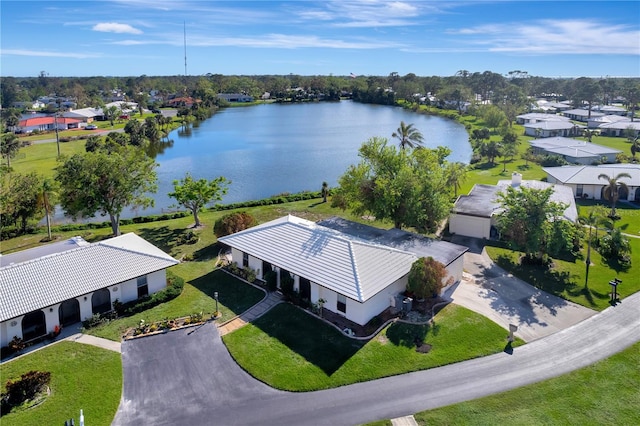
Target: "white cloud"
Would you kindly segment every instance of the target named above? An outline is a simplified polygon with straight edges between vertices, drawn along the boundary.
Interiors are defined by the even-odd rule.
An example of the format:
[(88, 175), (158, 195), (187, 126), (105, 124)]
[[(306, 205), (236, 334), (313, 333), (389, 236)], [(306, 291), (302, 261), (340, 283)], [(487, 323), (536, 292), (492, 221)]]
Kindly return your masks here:
[(128, 24), (115, 23), (99, 23), (93, 26), (92, 30), (102, 32), (120, 33), (137, 34), (142, 34), (142, 31), (136, 28), (135, 28)]
[(529, 23), (491, 24), (447, 32), (449, 34), (475, 37), (470, 42), (477, 46), (482, 44), (488, 51), (499, 52), (508, 52), (530, 54), (617, 54), (636, 55), (640, 54), (640, 33), (637, 29), (622, 25), (613, 25), (593, 20), (545, 20)]
[(100, 55), (89, 53), (65, 52), (59, 52), (41, 51), (18, 49), (3, 49), (0, 53), (2, 55), (24, 56), (35, 57), (50, 57), (71, 58), (82, 59), (91, 58), (95, 58), (100, 57)]

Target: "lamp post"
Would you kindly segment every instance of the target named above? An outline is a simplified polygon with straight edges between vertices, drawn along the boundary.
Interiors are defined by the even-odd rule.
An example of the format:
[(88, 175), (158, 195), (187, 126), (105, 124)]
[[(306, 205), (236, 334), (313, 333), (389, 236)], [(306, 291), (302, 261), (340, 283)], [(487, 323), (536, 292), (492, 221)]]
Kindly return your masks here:
[(58, 119), (58, 113), (57, 111), (54, 115), (54, 123), (56, 136), (57, 150), (57, 158), (61, 157), (60, 156), (60, 143), (59, 138)]
[(214, 297), (216, 304), (216, 311), (215, 313), (216, 317), (219, 315), (218, 306), (218, 291), (214, 292)]

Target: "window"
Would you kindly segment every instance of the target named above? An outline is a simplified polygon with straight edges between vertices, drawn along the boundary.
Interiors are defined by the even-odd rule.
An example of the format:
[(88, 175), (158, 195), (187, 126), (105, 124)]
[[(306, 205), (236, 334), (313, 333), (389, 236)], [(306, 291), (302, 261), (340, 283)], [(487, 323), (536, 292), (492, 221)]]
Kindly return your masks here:
[(339, 294), (337, 296), (337, 310), (343, 313), (346, 313), (346, 296)]
[(576, 197), (581, 197), (583, 194), (583, 186), (582, 184), (578, 184), (576, 188)]
[(142, 276), (137, 278), (137, 282), (138, 298), (140, 298), (148, 295), (149, 294), (148, 289), (147, 276)]
[(248, 253), (243, 253), (243, 263), (242, 261), (243, 267), (248, 267), (249, 265), (249, 257)]

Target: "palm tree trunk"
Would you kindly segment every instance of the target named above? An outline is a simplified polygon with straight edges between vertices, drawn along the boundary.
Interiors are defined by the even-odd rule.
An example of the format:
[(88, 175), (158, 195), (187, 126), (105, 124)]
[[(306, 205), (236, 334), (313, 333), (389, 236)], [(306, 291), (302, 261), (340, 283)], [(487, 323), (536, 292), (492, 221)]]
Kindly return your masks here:
[(50, 240), (52, 239), (51, 230), (50, 217), (50, 213), (48, 208), (45, 204), (46, 220), (48, 236), (49, 241)]

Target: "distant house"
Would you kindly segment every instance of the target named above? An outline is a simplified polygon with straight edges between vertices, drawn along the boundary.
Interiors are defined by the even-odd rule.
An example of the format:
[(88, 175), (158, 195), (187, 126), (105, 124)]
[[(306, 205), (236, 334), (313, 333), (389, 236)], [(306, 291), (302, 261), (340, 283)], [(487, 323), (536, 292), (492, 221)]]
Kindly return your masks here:
[(158, 291), (166, 287), (166, 269), (179, 262), (137, 235), (130, 233), (95, 243), (88, 243), (80, 237), (6, 255), (0, 255), (0, 292), (2, 299), (0, 306), (0, 345), (4, 347), (15, 336), (27, 341), (42, 337), (60, 327), (66, 326), (86, 319), (97, 313), (104, 313), (112, 310), (114, 301), (128, 302)]
[(42, 131), (49, 131), (57, 129), (60, 130), (77, 129), (82, 121), (77, 119), (64, 117), (44, 116), (46, 117), (40, 117), (28, 118), (19, 121), (19, 125), (15, 127), (15, 133), (29, 133), (35, 130)]
[(566, 137), (579, 135), (585, 127), (574, 124), (569, 121), (552, 120), (554, 121), (540, 121), (532, 123), (524, 124), (524, 134), (528, 136), (534, 136), (539, 138), (543, 138), (561, 136)]
[(253, 102), (253, 97), (245, 94), (237, 93), (218, 93), (217, 97), (225, 100), (228, 102)]
[(132, 113), (137, 110), (138, 104), (134, 102), (122, 101), (115, 101), (113, 102), (107, 103), (104, 107), (105, 110), (114, 106), (120, 110), (123, 114), (128, 115)]
[(573, 194), (570, 188), (539, 181), (522, 181), (520, 173), (513, 173), (512, 180), (500, 180), (497, 185), (475, 184), (468, 195), (460, 195), (454, 204), (449, 219), (449, 232), (453, 234), (477, 238), (493, 239), (499, 237), (496, 225), (497, 219), (502, 210), (499, 200), (499, 194), (509, 186), (516, 188), (521, 187), (540, 189), (553, 188), (551, 200), (568, 204), (563, 214), (563, 218), (573, 222), (577, 220), (578, 215)]
[(583, 109), (572, 109), (570, 110), (566, 110), (561, 113), (565, 116), (569, 118), (569, 119), (583, 122), (587, 122), (589, 119), (606, 115), (605, 113), (599, 112), (592, 109), (591, 111)]
[(598, 126), (598, 128), (601, 132), (602, 135), (615, 136), (625, 136), (626, 131), (630, 130), (634, 133), (635, 137), (640, 136), (640, 121), (620, 121), (616, 122), (604, 123)]
[(604, 124), (622, 122), (630, 122), (630, 118), (618, 115), (613, 115), (609, 114), (609, 115), (600, 116), (589, 119), (587, 123), (587, 127), (591, 129), (595, 129)]
[(548, 121), (565, 122), (565, 123), (570, 121), (569, 118), (559, 115), (548, 113), (528, 113), (516, 116), (516, 123), (521, 125), (542, 122)]
[(562, 157), (569, 163), (589, 165), (602, 162), (612, 163), (616, 162), (616, 157), (622, 151), (592, 143), (564, 137), (551, 137), (553, 138), (537, 139), (529, 141), (535, 155), (556, 155)]
[(608, 164), (610, 165), (586, 166), (573, 166), (547, 167), (543, 168), (547, 175), (547, 182), (564, 185), (572, 190), (574, 197), (581, 198), (604, 199), (603, 193), (607, 183), (605, 180), (597, 178), (599, 175), (604, 174), (608, 176), (613, 177), (621, 173), (628, 173), (632, 179), (626, 178), (619, 179), (626, 184), (627, 189), (620, 187), (619, 199), (624, 200), (640, 202), (640, 164)]
[(101, 109), (91, 108), (82, 108), (84, 109), (79, 109), (67, 111), (63, 113), (63, 117), (70, 118), (78, 119), (85, 123), (90, 123), (97, 119), (103, 118), (104, 114)]
[(176, 97), (166, 101), (165, 104), (166, 106), (175, 108), (180, 107), (187, 107), (189, 108), (198, 103), (202, 101), (196, 99), (192, 97)]
[(629, 113), (625, 108), (619, 106), (611, 105), (603, 105), (599, 106), (596, 106), (592, 109), (606, 115), (614, 115), (626, 117)]
[(45, 103), (38, 100), (34, 101), (20, 101), (14, 102), (12, 103), (12, 107), (16, 108), (33, 109), (40, 109), (45, 107), (46, 105)]
[(231, 247), (233, 261), (241, 267), (249, 267), (255, 270), (258, 278), (263, 278), (268, 271), (276, 271), (279, 278), (286, 270), (294, 279), (294, 287), (303, 299), (315, 304), (320, 299), (325, 299), (324, 308), (363, 326), (375, 316), (396, 303), (397, 296), (406, 289), (408, 274), (412, 265), (418, 258), (430, 256), (443, 263), (454, 282), (461, 279), (463, 269), (463, 254), (467, 251), (466, 247), (431, 239), (397, 229), (383, 230), (337, 218), (330, 219), (316, 223), (289, 215), (219, 239), (223, 243)]

